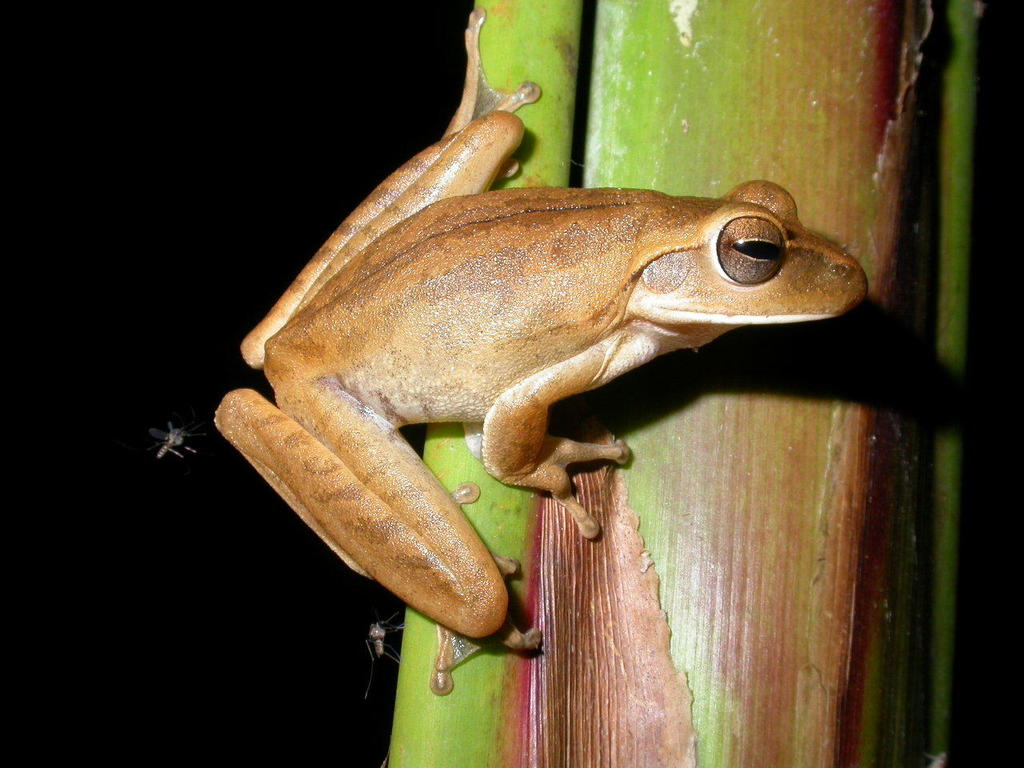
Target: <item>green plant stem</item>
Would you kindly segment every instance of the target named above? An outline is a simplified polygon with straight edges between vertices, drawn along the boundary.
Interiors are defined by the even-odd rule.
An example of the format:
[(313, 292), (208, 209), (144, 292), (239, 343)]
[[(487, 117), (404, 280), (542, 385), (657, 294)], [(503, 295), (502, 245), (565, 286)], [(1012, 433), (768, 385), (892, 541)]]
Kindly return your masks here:
[[(455, 690), (446, 697), (436, 697), (428, 688), (436, 644), (434, 623), (409, 609), (406, 620), (392, 740), (390, 765), (396, 768), (434, 766), (478, 768), (504, 764), (498, 746), (509, 727), (507, 711), (517, 705), (505, 699), (511, 688), (506, 681), (525, 660), (500, 648), (476, 655), (454, 671)], [(529, 132), (518, 155), (521, 172), (505, 186), (564, 186), (568, 180), (581, 8), (579, 0), (543, 2), (478, 2), (489, 13), (481, 35), (482, 58), (490, 85), (509, 92), (527, 79), (542, 86), (542, 99), (518, 111)], [(424, 460), (450, 490), (469, 480), (481, 486), (481, 500), (463, 508), (487, 546), (495, 553), (522, 559), (531, 533), (535, 501), (532, 493), (502, 485), (488, 476), (478, 461), (469, 454), (459, 425), (439, 425), (429, 428)], [(510, 584), (515, 605), (518, 584)]]

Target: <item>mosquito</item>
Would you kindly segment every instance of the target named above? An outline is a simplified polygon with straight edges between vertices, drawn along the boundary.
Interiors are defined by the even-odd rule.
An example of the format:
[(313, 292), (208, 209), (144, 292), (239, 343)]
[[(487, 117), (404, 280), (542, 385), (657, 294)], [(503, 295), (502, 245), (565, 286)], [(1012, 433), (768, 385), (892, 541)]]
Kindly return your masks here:
[(398, 652), (389, 644), (385, 642), (387, 635), (404, 629), (404, 624), (396, 624), (392, 623), (399, 612), (395, 612), (386, 620), (378, 620), (370, 625), (365, 642), (371, 658), (370, 678), (364, 695), (364, 699), (368, 698), (368, 694), (372, 683), (374, 668), (377, 660), (385, 656), (397, 663), (402, 662)]
[(175, 449), (179, 448), (188, 451), (194, 454), (198, 452), (195, 449), (185, 444), (186, 438), (203, 436), (207, 433), (193, 431), (202, 425), (201, 421), (177, 427), (172, 422), (167, 421), (167, 431), (155, 428), (149, 428), (149, 434), (156, 442), (149, 449), (157, 448), (156, 458), (161, 459), (169, 452), (183, 459), (184, 454)]

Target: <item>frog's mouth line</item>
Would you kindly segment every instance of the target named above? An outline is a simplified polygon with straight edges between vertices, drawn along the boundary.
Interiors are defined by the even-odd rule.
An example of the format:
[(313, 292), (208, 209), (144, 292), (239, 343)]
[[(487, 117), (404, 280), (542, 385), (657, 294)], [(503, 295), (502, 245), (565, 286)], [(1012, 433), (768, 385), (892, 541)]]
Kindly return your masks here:
[(727, 326), (737, 326), (798, 323), (832, 318), (836, 316), (835, 312), (821, 313), (766, 315), (755, 315), (710, 313), (688, 310), (675, 310), (668, 307), (648, 307), (654, 310), (654, 315), (650, 319), (662, 324), (680, 325), (687, 324), (707, 324)]
[(749, 325), (760, 324), (783, 324), (812, 321), (835, 317), (834, 313), (793, 314), (787, 315), (742, 315), (708, 314), (696, 312), (680, 312), (681, 315), (716, 323)]

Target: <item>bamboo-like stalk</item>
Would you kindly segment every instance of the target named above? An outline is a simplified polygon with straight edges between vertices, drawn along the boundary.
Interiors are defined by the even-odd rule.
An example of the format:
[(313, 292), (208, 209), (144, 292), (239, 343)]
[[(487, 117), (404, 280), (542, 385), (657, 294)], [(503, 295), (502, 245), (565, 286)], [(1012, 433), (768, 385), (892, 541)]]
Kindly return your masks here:
[[(520, 709), (518, 688), (510, 682), (529, 661), (500, 647), (480, 653), (454, 671), (455, 690), (441, 699), (428, 690), (436, 644), (434, 624), (410, 609), (407, 613), (389, 764), (395, 768), (431, 766), (504, 766), (500, 746), (510, 728), (509, 711)], [(510, 91), (528, 79), (542, 84), (542, 100), (519, 111), (528, 132), (517, 158), (522, 165), (519, 174), (504, 186), (566, 186), (569, 175), (581, 10), (580, 0), (557, 0), (541, 3), (490, 0), (476, 4), (489, 12), (481, 37), (481, 53), (486, 74), (493, 87)], [(481, 500), (463, 508), (492, 552), (524, 560), (524, 570), (530, 570), (527, 547), (531, 539), (536, 509), (534, 494), (505, 486), (490, 478), (465, 446), (461, 426), (441, 425), (429, 429), (424, 459), (450, 490), (468, 480), (481, 486)], [(511, 581), (514, 613), (524, 626), (532, 626), (532, 617), (521, 608), (521, 581)]]
[[(871, 304), (854, 318), (814, 327), (742, 332), (718, 342), (696, 359), (675, 357), (650, 368), (636, 387), (675, 388), (676, 398), (695, 400), (656, 419), (647, 409), (621, 408), (616, 423), (635, 449), (636, 463), (626, 475), (629, 497), (662, 582), (662, 599), (673, 631), (673, 657), (689, 678), (701, 766), (909, 765), (921, 761), (929, 746), (923, 702), (929, 686), (922, 657), (927, 649), (928, 553), (917, 545), (917, 533), (930, 527), (926, 428), (898, 399), (908, 359), (925, 359), (930, 308), (927, 243), (912, 237), (921, 200), (912, 193), (919, 157), (913, 118), (921, 48), (931, 18), (927, 3), (830, 2), (675, 4), (676, 14), (666, 25), (662, 8), (610, 0), (601, 3), (587, 162), (587, 185), (650, 185), (668, 192), (717, 196), (747, 178), (772, 178), (795, 194), (803, 222), (842, 243), (863, 262), (871, 280)], [(632, 104), (652, 105), (639, 120)], [(622, 402), (637, 402), (624, 382)], [(932, 745), (941, 744), (941, 727), (933, 730)]]
[[(530, 660), (502, 652), (475, 657), (456, 670), (456, 692), (440, 700), (426, 690), (435, 639), (431, 623), (408, 617), (392, 751), (392, 766), (694, 765), (693, 732), (700, 767), (914, 765), (944, 746), (947, 730), (952, 603), (933, 600), (952, 591), (955, 555), (959, 444), (953, 428), (934, 429), (935, 414), (914, 401), (917, 386), (932, 387), (941, 369), (914, 366), (936, 358), (956, 375), (962, 370), (969, 187), (947, 183), (966, 179), (970, 163), (973, 33), (969, 2), (949, 0), (954, 66), (947, 77), (938, 174), (941, 206), (938, 273), (932, 274), (925, 211), (935, 190), (916, 183), (926, 162), (914, 120), (921, 51), (931, 18), (926, 0), (879, 4), (868, 0), (643, 3), (603, 0), (598, 7), (585, 174), (588, 186), (628, 186), (715, 197), (748, 178), (770, 178), (792, 191), (804, 223), (843, 244), (868, 270), (870, 304), (847, 319), (799, 327), (735, 331), (697, 355), (676, 352), (592, 394), (596, 410), (635, 451), (628, 469), (580, 476), (579, 491), (606, 528), (601, 541), (582, 542), (556, 506), (544, 502), (536, 522), (533, 497), (491, 482), (463, 451), (458, 430), (442, 429), (428, 444), (428, 461), (450, 488), (470, 479), (482, 486), (481, 502), (466, 509), (490, 548), (524, 559), (526, 620), (545, 630), (544, 656)], [(579, 6), (566, 2), (561, 22), (518, 19), (535, 50), (498, 28), (532, 3), (491, 3), (483, 57), (493, 84), (506, 88), (527, 77), (543, 85), (545, 99), (520, 113), (541, 139), (523, 165), (525, 183), (563, 184), (565, 176), (537, 174), (530, 166), (555, 141), (568, 156), (571, 56), (547, 70), (542, 54), (569, 50)], [(505, 77), (489, 46), (501, 37), (516, 53), (521, 69)], [(557, 96), (561, 126), (536, 127)], [(935, 475), (924, 458), (936, 451)]]

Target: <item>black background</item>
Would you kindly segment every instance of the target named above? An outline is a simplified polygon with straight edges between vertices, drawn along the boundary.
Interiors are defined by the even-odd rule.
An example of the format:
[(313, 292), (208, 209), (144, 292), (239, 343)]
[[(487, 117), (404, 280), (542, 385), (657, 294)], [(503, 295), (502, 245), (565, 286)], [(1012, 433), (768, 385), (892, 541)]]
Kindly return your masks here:
[[(390, 170), (439, 137), (459, 100), (464, 64), (462, 33), (471, 2), (403, 7), (347, 5), (335, 12), (244, 8), (235, 13), (196, 6), (64, 19), (83, 33), (70, 48), (53, 108), (58, 207), (72, 212), (55, 226), (73, 230), (57, 254), (83, 266), (68, 278), (89, 285), (74, 371), (95, 394), (84, 407), (60, 394), (72, 414), (58, 437), (88, 474), (72, 503), (42, 524), (61, 529), (55, 547), (68, 547), (53, 603), (35, 608), (52, 628), (39, 643), (61, 660), (61, 681), (39, 684), (24, 705), (33, 716), (78, 722), (67, 730), (82, 753), (111, 756), (241, 757), (288, 754), (293, 762), (327, 751), (343, 764), (378, 766), (386, 754), (396, 664), (379, 661), (366, 699), (371, 661), (364, 642), (369, 623), (400, 609), (394, 597), (346, 569), (213, 430), (212, 413), (224, 392), (240, 386), (269, 389), (240, 359), (238, 344), (337, 224)], [(989, 581), (977, 566), (987, 545), (978, 489), (986, 483), (985, 445), (968, 409), (968, 494), (965, 514), (956, 742), (962, 746), (985, 680), (972, 661), (984, 642), (977, 630)], [(976, 231), (978, 254), (988, 248), (995, 213), (985, 203), (1001, 157), (993, 142), (997, 73), (984, 42), (996, 34), (998, 7), (984, 21)], [(973, 270), (971, 387), (980, 387), (994, 320), (986, 274)], [(201, 421), (204, 434), (188, 441), (199, 453), (156, 460), (147, 431), (168, 422)], [(40, 269), (59, 269), (49, 250), (38, 253)], [(104, 330), (102, 343), (87, 341), (97, 321)], [(43, 755), (61, 740), (39, 742)]]
[[(108, 344), (86, 363), (85, 375), (102, 381), (99, 404), (89, 406), (102, 428), (86, 450), (103, 452), (96, 484), (108, 500), (88, 536), (102, 543), (101, 556), (89, 562), (88, 590), (67, 632), (83, 639), (81, 695), (106, 699), (86, 736), (98, 750), (145, 755), (253, 757), (280, 752), (295, 761), (330, 751), (342, 765), (380, 766), (387, 752), (397, 664), (378, 660), (367, 698), (371, 661), (365, 642), (369, 624), (402, 608), (392, 595), (342, 565), (216, 432), (211, 416), (224, 392), (245, 385), (270, 393), (263, 376), (244, 365), (237, 346), (342, 218), (389, 172), (441, 136), (460, 98), (465, 63), (463, 32), (471, 1), (436, 10), (432, 2), (407, 6), (339, 4), (334, 12), (247, 6), (236, 14), (196, 8), (146, 14), (121, 32), (102, 35), (81, 87), (87, 129), (73, 154), (87, 158), (85, 173), (99, 182), (88, 202), (105, 296), (91, 308), (106, 322)], [(156, 460), (148, 428), (166, 429), (166, 421), (201, 421), (203, 435), (187, 441), (199, 453)]]

